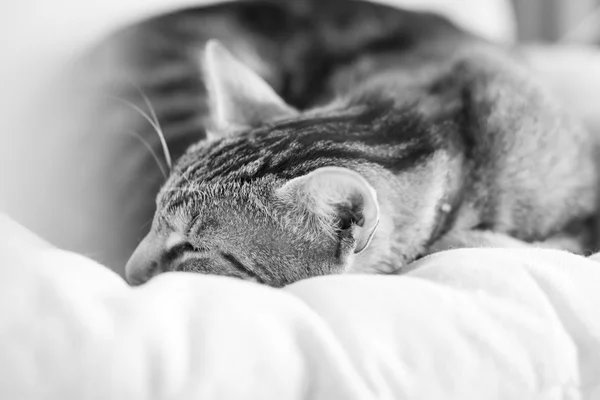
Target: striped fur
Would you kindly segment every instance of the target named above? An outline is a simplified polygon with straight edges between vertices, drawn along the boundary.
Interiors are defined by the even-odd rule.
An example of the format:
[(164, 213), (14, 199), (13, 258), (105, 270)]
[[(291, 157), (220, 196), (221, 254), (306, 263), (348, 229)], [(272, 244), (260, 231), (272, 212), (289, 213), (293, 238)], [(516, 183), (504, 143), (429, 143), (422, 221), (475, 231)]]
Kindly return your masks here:
[[(64, 203), (68, 197), (87, 219), (84, 225), (95, 226), (90, 230), (72, 229), (61, 233), (60, 243), (76, 251), (94, 255), (100, 261), (121, 273), (127, 260), (143, 235), (148, 232), (150, 220), (155, 211), (154, 197), (165, 180), (155, 161), (139, 137), (160, 154), (162, 150), (153, 128), (138, 112), (114, 97), (124, 98), (149, 114), (148, 108), (134, 84), (146, 94), (156, 112), (174, 160), (179, 158), (189, 146), (205, 137), (208, 108), (199, 62), (206, 40), (216, 37), (242, 61), (253, 69), (292, 106), (302, 109), (326, 102), (368, 70), (368, 62), (361, 62), (361, 56), (371, 51), (393, 51), (411, 63), (452, 52), (458, 38), (466, 35), (436, 15), (411, 12), (367, 2), (348, 0), (247, 0), (242, 2), (228, 2), (195, 9), (191, 8), (145, 20), (116, 32), (91, 50), (83, 69), (87, 77), (99, 82), (103, 100), (93, 99), (88, 124), (79, 128), (81, 141), (77, 156), (95, 178), (82, 180), (81, 186), (57, 198)], [(97, 202), (77, 202), (78, 191), (99, 193)], [(435, 52), (419, 50), (422, 44), (435, 43), (440, 36), (445, 42)], [(62, 212), (57, 218), (72, 218), (71, 214)], [(111, 96), (105, 100), (107, 90)]]
[[(523, 242), (551, 242), (556, 237), (567, 237), (570, 248), (583, 251), (589, 238), (586, 223), (595, 212), (597, 174), (593, 156), (594, 141), (581, 127), (562, 112), (523, 66), (509, 52), (448, 27), (443, 20), (437, 30), (424, 32), (413, 26), (412, 33), (366, 43), (355, 55), (328, 56), (336, 66), (318, 99), (321, 104), (280, 120), (267, 115), (262, 122), (223, 135), (222, 139), (200, 140), (181, 157), (158, 196), (156, 213), (151, 231), (128, 264), (131, 283), (141, 283), (157, 273), (173, 270), (230, 275), (279, 287), (307, 277), (336, 273), (365, 272), (396, 273), (416, 258), (447, 247), (470, 245), (460, 238), (508, 236)], [(369, 225), (362, 208), (367, 200), (345, 195), (343, 201), (328, 200), (329, 209), (307, 200), (302, 191), (286, 196), (277, 195), (286, 184), (326, 167), (340, 167), (363, 178), (377, 199), (378, 223)], [(359, 234), (373, 239), (363, 253), (356, 250)], [(166, 244), (173, 235), (179, 239)], [(360, 232), (370, 225), (373, 231)]]

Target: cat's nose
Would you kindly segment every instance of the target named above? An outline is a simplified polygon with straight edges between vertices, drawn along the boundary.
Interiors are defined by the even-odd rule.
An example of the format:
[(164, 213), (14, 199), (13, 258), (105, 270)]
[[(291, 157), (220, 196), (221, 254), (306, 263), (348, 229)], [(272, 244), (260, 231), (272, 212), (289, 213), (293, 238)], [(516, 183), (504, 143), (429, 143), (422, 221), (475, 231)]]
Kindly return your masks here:
[(161, 263), (164, 253), (164, 241), (158, 236), (151, 231), (140, 243), (128, 261), (125, 268), (125, 276), (128, 283), (133, 286), (141, 285), (149, 280), (154, 276), (162, 272)]

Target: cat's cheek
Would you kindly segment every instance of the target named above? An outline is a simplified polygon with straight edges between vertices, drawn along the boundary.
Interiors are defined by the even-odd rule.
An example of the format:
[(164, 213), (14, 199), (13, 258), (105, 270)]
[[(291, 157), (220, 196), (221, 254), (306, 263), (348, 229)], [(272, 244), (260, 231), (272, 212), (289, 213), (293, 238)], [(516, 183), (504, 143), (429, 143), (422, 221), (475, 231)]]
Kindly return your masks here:
[(335, 274), (339, 274), (352, 273), (357, 263), (357, 261), (362, 264), (361, 260), (364, 258), (364, 254), (355, 254), (355, 249), (356, 243), (352, 236), (340, 236), (336, 251), (336, 261), (332, 264), (330, 273)]

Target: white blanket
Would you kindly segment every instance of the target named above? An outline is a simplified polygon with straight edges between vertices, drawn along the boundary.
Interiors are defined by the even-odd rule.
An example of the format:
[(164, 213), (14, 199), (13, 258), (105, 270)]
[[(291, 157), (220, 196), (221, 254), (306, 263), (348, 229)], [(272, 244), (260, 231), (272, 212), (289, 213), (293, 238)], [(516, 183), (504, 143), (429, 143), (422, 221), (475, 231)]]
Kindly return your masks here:
[[(0, 219), (0, 400), (41, 399), (258, 399), (263, 400), (312, 399), (422, 399), (427, 400), (600, 399), (600, 265), (586, 258), (549, 250), (455, 250), (426, 258), (409, 276), (335, 276), (306, 280), (279, 291), (231, 279), (178, 273), (161, 275), (143, 287), (131, 289), (115, 274), (88, 259), (50, 246), (7, 218)], [(10, 38), (0, 70), (0, 130), (5, 146), (0, 146), (2, 183), (0, 201), (14, 197), (33, 222), (49, 219), (24, 201), (32, 194), (40, 196), (40, 182), (46, 182), (51, 166), (30, 164), (39, 179), (23, 189), (23, 173), (14, 169), (14, 160), (31, 153), (30, 131), (48, 136), (68, 155), (77, 129), (65, 130), (71, 114), (44, 112), (50, 102), (41, 93), (53, 76), (86, 46), (124, 24), (155, 13), (201, 0), (64, 0), (52, 1), (26, 0), (8, 3), (0, 15), (2, 37)], [(442, 5), (463, 24), (490, 37), (511, 39), (502, 1), (461, 0), (433, 1), (407, 0), (399, 3)], [(60, 103), (60, 94), (52, 92), (52, 103)], [(62, 221), (62, 229), (73, 229), (68, 221)], [(592, 87), (583, 77), (581, 84)], [(60, 182), (51, 182), (56, 191)]]
[(117, 275), (83, 257), (53, 248), (5, 217), (0, 224), (0, 399), (274, 399), (358, 399), (499, 399), (600, 399), (600, 264), (585, 258), (552, 250), (455, 250), (428, 257), (408, 276), (334, 276), (306, 280), (279, 290), (228, 278), (179, 273), (163, 274), (140, 288), (129, 288)]

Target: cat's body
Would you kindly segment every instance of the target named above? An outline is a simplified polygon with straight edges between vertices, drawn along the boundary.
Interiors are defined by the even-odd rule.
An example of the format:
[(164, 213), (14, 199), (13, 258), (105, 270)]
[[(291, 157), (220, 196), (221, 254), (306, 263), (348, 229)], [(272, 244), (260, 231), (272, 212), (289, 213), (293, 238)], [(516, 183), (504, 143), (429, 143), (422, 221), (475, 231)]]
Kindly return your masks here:
[[(550, 241), (583, 252), (589, 235), (587, 223), (595, 211), (597, 170), (594, 160), (594, 140), (558, 108), (517, 61), (505, 51), (460, 31), (445, 21), (429, 16), (418, 17), (435, 21), (427, 30), (403, 13), (381, 19), (394, 29), (382, 29), (372, 37), (348, 38), (354, 19), (346, 19), (346, 25), (326, 24), (320, 29), (319, 21), (301, 35), (294, 33), (287, 44), (309, 39), (308, 53), (300, 46), (287, 59), (299, 63), (284, 89), (274, 86), (297, 106), (305, 107), (311, 98), (318, 104), (301, 112), (286, 104), (262, 79), (213, 41), (205, 52), (204, 74), (210, 95), (208, 124), (212, 139), (195, 144), (179, 161), (159, 195), (153, 227), (128, 264), (128, 279), (139, 284), (157, 273), (174, 270), (230, 275), (278, 286), (311, 276), (347, 272), (398, 272), (411, 261), (430, 252), (452, 246)], [(318, 14), (325, 21), (345, 6), (327, 1)], [(373, 23), (368, 13), (363, 13), (365, 23)]]

